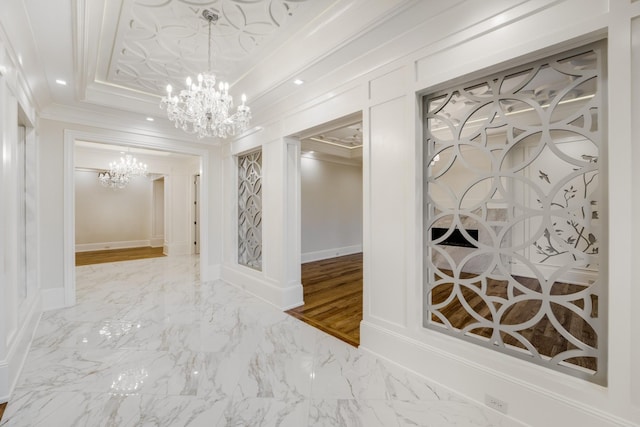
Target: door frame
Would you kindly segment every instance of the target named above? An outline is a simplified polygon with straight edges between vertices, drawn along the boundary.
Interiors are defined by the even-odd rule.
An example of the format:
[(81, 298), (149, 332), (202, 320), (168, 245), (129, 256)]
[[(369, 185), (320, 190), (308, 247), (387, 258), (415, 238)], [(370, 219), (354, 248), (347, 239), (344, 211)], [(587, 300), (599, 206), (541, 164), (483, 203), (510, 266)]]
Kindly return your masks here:
[[(64, 175), (63, 191), (64, 195), (63, 230), (63, 266), (64, 293), (57, 301), (61, 307), (69, 307), (76, 304), (75, 246), (75, 162), (74, 158), (75, 142), (79, 140), (129, 147), (153, 149), (197, 156), (200, 158), (200, 165), (201, 175), (210, 176), (210, 152), (205, 148), (200, 148), (175, 144), (163, 138), (119, 133), (115, 136), (113, 131), (108, 131), (104, 133), (64, 129), (64, 163), (63, 167)], [(209, 226), (208, 222), (209, 218), (208, 200), (209, 184), (204, 179), (201, 183), (200, 203), (199, 207), (200, 215), (200, 259), (206, 261), (200, 263), (200, 272), (203, 279), (207, 279), (207, 272), (211, 270), (207, 264), (209, 251), (208, 241), (204, 238), (208, 235)]]

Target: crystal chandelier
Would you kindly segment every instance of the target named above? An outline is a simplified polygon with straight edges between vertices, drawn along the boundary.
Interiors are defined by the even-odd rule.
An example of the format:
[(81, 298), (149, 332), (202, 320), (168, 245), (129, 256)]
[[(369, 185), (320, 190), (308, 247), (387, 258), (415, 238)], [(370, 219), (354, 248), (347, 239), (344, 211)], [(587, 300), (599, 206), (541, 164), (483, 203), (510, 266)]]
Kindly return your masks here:
[(109, 165), (109, 170), (104, 172), (100, 173), (98, 177), (100, 182), (103, 186), (115, 189), (121, 189), (127, 186), (133, 176), (147, 176), (147, 165), (143, 163), (138, 162), (136, 158), (132, 157), (129, 153), (124, 156), (120, 158), (120, 162), (111, 162)]
[(216, 77), (211, 71), (211, 25), (218, 20), (218, 15), (210, 10), (205, 9), (202, 13), (203, 18), (208, 21), (208, 67), (210, 71), (197, 75), (197, 83), (192, 81), (191, 77), (186, 78), (186, 89), (181, 90), (178, 95), (172, 95), (172, 86), (167, 84), (167, 96), (162, 98), (160, 106), (167, 109), (168, 118), (175, 123), (175, 127), (189, 133), (196, 133), (199, 138), (212, 136), (223, 138), (244, 131), (248, 127), (251, 116), (250, 108), (245, 105), (246, 97), (242, 94), (242, 103), (232, 115), (233, 99), (228, 92), (229, 84), (221, 81), (216, 89)]

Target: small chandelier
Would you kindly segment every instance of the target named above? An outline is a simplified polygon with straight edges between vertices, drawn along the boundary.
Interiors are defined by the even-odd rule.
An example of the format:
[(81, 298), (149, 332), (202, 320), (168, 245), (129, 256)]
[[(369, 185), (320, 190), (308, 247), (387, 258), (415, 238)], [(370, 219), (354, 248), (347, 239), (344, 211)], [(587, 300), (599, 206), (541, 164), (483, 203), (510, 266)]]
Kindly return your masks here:
[(197, 75), (197, 83), (192, 81), (191, 77), (186, 78), (186, 89), (181, 90), (178, 95), (172, 95), (172, 85), (167, 85), (167, 96), (162, 98), (160, 106), (167, 109), (168, 118), (175, 123), (176, 128), (180, 128), (185, 132), (197, 134), (199, 138), (214, 136), (222, 138), (239, 133), (247, 129), (251, 116), (250, 108), (245, 105), (246, 97), (242, 94), (242, 103), (232, 115), (233, 99), (228, 92), (229, 84), (221, 81), (216, 89), (216, 77), (211, 71), (211, 25), (218, 20), (219, 16), (210, 10), (205, 9), (202, 13), (203, 18), (208, 21), (208, 72)]
[(101, 172), (98, 177), (100, 182), (103, 186), (115, 189), (121, 189), (126, 187), (129, 183), (132, 177), (139, 176), (147, 176), (147, 165), (143, 163), (138, 162), (136, 158), (132, 157), (130, 154), (126, 154), (123, 158), (122, 156), (119, 163), (113, 162), (109, 163), (109, 171)]

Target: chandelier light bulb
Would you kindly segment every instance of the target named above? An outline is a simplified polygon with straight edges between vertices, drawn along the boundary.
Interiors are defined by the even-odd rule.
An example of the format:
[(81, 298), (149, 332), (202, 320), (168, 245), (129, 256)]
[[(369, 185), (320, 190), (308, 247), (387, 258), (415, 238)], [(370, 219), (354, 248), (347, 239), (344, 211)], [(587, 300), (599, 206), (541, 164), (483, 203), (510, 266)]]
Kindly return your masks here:
[[(160, 104), (161, 108), (166, 108), (168, 117), (174, 123), (176, 127), (188, 133), (195, 133), (200, 138), (213, 136), (223, 138), (244, 131), (248, 128), (251, 117), (251, 112), (249, 107), (245, 105), (246, 97), (242, 97), (242, 104), (233, 112), (233, 97), (228, 93), (230, 84), (220, 81), (216, 87), (216, 78), (212, 71), (197, 74), (198, 83), (194, 84), (189, 76), (186, 80), (186, 89), (178, 91), (173, 97), (167, 85), (167, 96), (163, 97)], [(211, 70), (211, 26), (220, 18), (213, 11), (205, 9), (202, 13), (203, 18), (208, 21), (209, 31), (208, 49), (209, 70)]]
[(129, 183), (132, 177), (139, 176), (147, 176), (147, 165), (137, 161), (137, 159), (128, 154), (125, 156), (120, 158), (120, 163), (110, 162), (109, 167), (109, 171), (101, 172), (98, 176), (100, 182), (103, 186), (115, 189), (121, 189), (126, 187)]
[(172, 91), (172, 87), (171, 84), (169, 84), (166, 86), (166, 90), (169, 95), (170, 95)]

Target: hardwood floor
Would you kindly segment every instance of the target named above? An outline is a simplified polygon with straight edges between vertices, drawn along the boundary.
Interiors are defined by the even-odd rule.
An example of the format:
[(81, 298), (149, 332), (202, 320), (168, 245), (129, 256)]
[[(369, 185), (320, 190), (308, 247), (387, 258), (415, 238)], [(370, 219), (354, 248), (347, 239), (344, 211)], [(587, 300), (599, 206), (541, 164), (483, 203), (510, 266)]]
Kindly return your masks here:
[[(359, 325), (362, 318), (362, 253), (303, 264), (302, 269), (302, 280), (305, 305), (287, 311), (287, 313), (354, 346), (359, 346)], [(551, 357), (572, 348), (572, 344), (557, 332), (550, 320), (545, 315), (537, 324), (519, 333), (534, 345), (541, 354)], [(597, 334), (588, 324), (572, 311), (554, 304), (553, 312), (558, 322), (575, 337), (592, 346), (597, 345)], [(503, 314), (502, 324), (517, 324), (525, 321), (538, 312), (541, 302), (534, 300), (524, 300)], [(442, 313), (456, 329), (461, 329), (475, 321), (458, 300), (454, 300), (442, 309)], [(469, 289), (463, 289), (463, 295), (467, 303), (481, 316), (490, 318), (490, 311), (481, 297)], [(489, 295), (507, 297), (507, 282), (490, 279), (487, 288)], [(443, 302), (452, 292), (452, 284), (441, 284), (432, 295), (434, 303)], [(597, 368), (595, 358), (585, 357), (568, 358), (568, 362), (592, 370)], [(555, 283), (553, 294), (571, 294), (580, 291), (581, 286), (562, 283)], [(540, 286), (536, 280), (522, 277), (517, 277), (520, 283), (534, 290), (539, 290)], [(502, 337), (506, 344), (518, 347), (523, 347), (521, 343), (504, 333)], [(492, 331), (485, 328), (477, 328), (471, 332), (484, 337), (490, 337)], [(591, 317), (598, 317), (598, 299), (593, 297)], [(582, 308), (584, 304), (576, 300), (575, 305)], [(441, 323), (436, 317), (432, 315), (432, 321)], [(465, 274), (468, 279), (473, 274)]]
[(1, 420), (6, 407), (7, 403), (4, 403), (0, 404), (0, 420)]
[(87, 252), (77, 252), (75, 255), (76, 266), (123, 261), (142, 259), (160, 257), (164, 256), (162, 247), (155, 248), (149, 247), (139, 247), (137, 248), (116, 249), (108, 250), (103, 250)]
[[(576, 348), (570, 341), (559, 333), (546, 314), (534, 325), (518, 332), (543, 355), (551, 357), (568, 350)], [(597, 347), (597, 335), (593, 328), (581, 317), (569, 309), (557, 304), (552, 304), (552, 311), (556, 321), (573, 336), (592, 347)], [(541, 300), (530, 299), (514, 304), (501, 317), (501, 324), (514, 325), (523, 323), (534, 317), (541, 308)], [(464, 308), (457, 297), (440, 310), (453, 327), (459, 330), (478, 322)], [(465, 286), (461, 290), (462, 296), (468, 305), (481, 317), (491, 320), (491, 309), (478, 294), (480, 287), (479, 282), (477, 292)], [(432, 303), (437, 304), (447, 301), (453, 290), (453, 284), (444, 282), (432, 291)], [(507, 281), (487, 279), (487, 294), (507, 299)], [(574, 294), (584, 289), (584, 286), (556, 282), (553, 286), (553, 295), (567, 295)], [(597, 359), (592, 357), (575, 357), (567, 360), (567, 362), (595, 371), (597, 367)], [(541, 292), (540, 284), (536, 279), (514, 276), (519, 283), (532, 290)], [(512, 336), (505, 333), (500, 333), (504, 343), (516, 347), (525, 348), (523, 344)], [(487, 338), (491, 337), (493, 330), (488, 328), (474, 328), (471, 333)], [(598, 316), (598, 298), (592, 295), (590, 316), (594, 318)], [(580, 309), (584, 308), (584, 302), (578, 299), (573, 303)], [(461, 277), (467, 279), (477, 276), (470, 273), (462, 273)], [(433, 314), (431, 320), (436, 323), (443, 323)], [(451, 271), (443, 270), (445, 274), (452, 275)], [(435, 276), (439, 281), (445, 278)]]
[(302, 264), (301, 271), (305, 305), (288, 311), (287, 313), (354, 346), (359, 346), (360, 339), (359, 328), (362, 317), (362, 296), (363, 282), (362, 253)]

